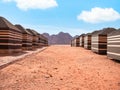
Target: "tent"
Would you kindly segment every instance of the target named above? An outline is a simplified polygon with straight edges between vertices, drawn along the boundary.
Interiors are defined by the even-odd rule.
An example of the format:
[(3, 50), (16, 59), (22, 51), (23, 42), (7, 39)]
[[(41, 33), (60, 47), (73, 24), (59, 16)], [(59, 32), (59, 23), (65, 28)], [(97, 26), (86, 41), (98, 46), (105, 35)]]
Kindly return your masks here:
[(118, 30), (111, 32), (113, 33), (108, 34), (107, 43), (108, 41), (107, 48), (107, 56), (113, 59), (120, 60), (120, 29)]
[(84, 38), (84, 48), (89, 49), (90, 51), (91, 47), (91, 33), (87, 33)]
[(15, 25), (20, 31), (21, 29), (22, 35), (22, 49), (25, 50), (31, 50), (32, 48), (32, 34), (25, 29), (25, 28), (18, 24), (16, 25)]
[(112, 28), (105, 28), (102, 30), (96, 31), (92, 33), (92, 47), (91, 48), (93, 52), (100, 54), (106, 54), (107, 52), (107, 35), (116, 29)]
[(3, 17), (0, 17), (0, 54), (13, 54), (11, 53), (21, 52), (22, 50), (22, 34), (21, 30), (20, 30), (17, 28), (11, 23)]

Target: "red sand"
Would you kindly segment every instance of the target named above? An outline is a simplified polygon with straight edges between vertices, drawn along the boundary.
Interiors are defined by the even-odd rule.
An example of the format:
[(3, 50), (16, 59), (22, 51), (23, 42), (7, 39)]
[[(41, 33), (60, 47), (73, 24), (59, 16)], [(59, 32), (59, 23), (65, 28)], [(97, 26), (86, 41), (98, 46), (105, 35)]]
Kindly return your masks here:
[(98, 55), (90, 51), (83, 48), (78, 47), (62, 46), (58, 45), (60, 46), (55, 45), (57, 46), (51, 46), (42, 52), (28, 56), (20, 61), (17, 62), (8, 66), (7, 67), (0, 70), (0, 90), (120, 90), (120, 63), (115, 62), (102, 55)]

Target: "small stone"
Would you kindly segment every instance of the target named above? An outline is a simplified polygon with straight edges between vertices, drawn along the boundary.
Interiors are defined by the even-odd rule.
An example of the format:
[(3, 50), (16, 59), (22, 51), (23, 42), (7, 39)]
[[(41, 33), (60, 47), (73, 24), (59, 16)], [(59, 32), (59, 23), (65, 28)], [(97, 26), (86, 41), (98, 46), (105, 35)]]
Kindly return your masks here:
[(61, 77), (60, 80), (63, 80)]
[(120, 82), (119, 81), (118, 86), (120, 86)]
[(51, 75), (50, 73), (50, 77), (54, 77)]
[(53, 68), (57, 70), (59, 68)]

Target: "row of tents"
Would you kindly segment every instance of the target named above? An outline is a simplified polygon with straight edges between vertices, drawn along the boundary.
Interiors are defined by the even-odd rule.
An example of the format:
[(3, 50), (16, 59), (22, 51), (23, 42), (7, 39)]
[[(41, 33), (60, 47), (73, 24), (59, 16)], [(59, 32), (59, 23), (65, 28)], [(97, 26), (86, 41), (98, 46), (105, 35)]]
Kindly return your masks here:
[(6, 19), (4, 17), (0, 17), (0, 54), (9, 54), (21, 52), (27, 50), (36, 50), (38, 48), (45, 47), (43, 46), (48, 46), (48, 39), (41, 34), (37, 32), (34, 30), (30, 29), (26, 29), (22, 26), (18, 24), (14, 25)]
[(103, 28), (105, 29), (95, 31), (91, 33), (83, 34), (82, 34), (79, 36), (75, 38), (71, 41), (71, 46), (79, 47), (83, 47), (89, 50), (91, 50), (96, 53), (106, 55), (110, 58), (112, 59), (119, 60), (120, 60), (120, 29), (110, 28)]

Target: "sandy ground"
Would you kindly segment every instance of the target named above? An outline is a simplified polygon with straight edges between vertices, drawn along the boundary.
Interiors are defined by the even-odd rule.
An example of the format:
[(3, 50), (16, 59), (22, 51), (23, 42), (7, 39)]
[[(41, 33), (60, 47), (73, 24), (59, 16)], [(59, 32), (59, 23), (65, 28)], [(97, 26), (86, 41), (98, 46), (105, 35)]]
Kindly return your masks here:
[(37, 54), (34, 54), (30, 56), (28, 56), (20, 61), (14, 63), (0, 70), (0, 90), (120, 90), (120, 63), (110, 60), (105, 56), (101, 55), (98, 55), (90, 51), (83, 48), (78, 47), (62, 46), (50, 46), (45, 50)]

